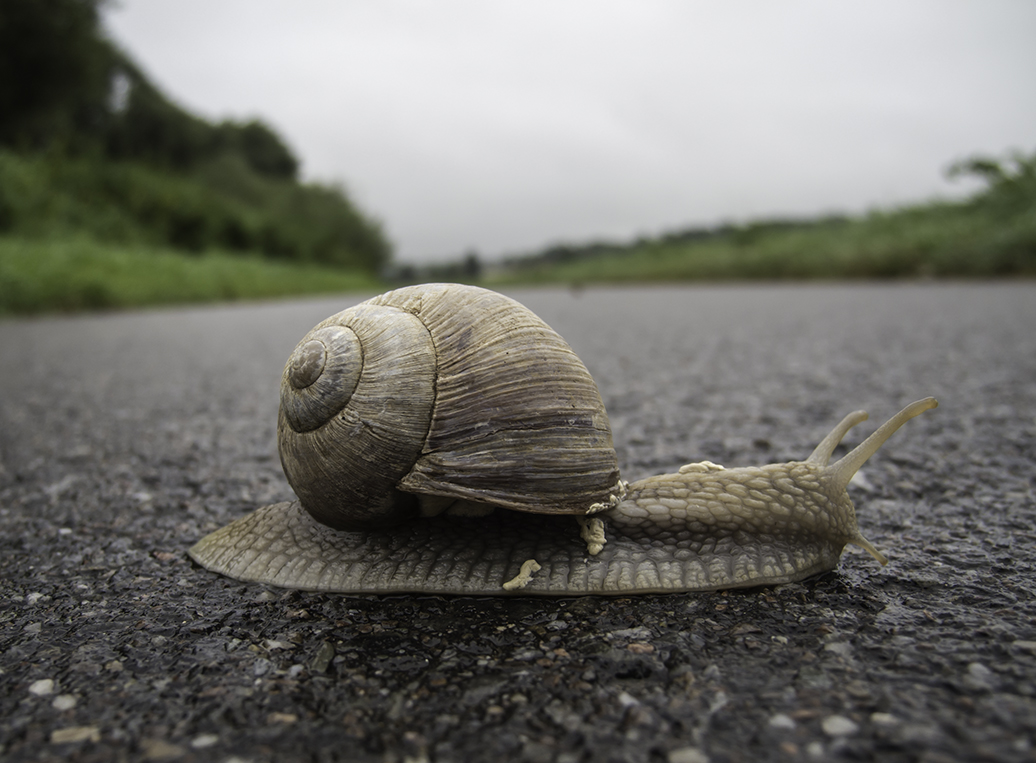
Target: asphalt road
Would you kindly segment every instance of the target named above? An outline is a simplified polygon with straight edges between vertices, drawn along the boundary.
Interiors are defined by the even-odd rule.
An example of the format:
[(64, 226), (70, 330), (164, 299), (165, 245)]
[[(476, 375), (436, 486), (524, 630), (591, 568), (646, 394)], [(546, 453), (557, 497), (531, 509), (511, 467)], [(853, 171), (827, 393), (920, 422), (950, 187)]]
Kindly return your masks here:
[(873, 418), (849, 434), (851, 446), (907, 402), (934, 394), (941, 406), (906, 425), (865, 467), (863, 485), (852, 488), (863, 533), (892, 560), (884, 569), (858, 549), (847, 550), (838, 571), (798, 584), (725, 593), (599, 598), (352, 597), (286, 591), (222, 579), (192, 564), (184, 551), (203, 534), (263, 504), (291, 498), (275, 453), (277, 387), (284, 359), (309, 327), (358, 298), (0, 322), (0, 757), (6, 760), (633, 761), (684, 763), (775, 760), (1036, 761), (1036, 284), (785, 286), (510, 291), (565, 336), (598, 381), (608, 408), (624, 478), (635, 479), (703, 458), (730, 466), (804, 458), (845, 412), (864, 407)]

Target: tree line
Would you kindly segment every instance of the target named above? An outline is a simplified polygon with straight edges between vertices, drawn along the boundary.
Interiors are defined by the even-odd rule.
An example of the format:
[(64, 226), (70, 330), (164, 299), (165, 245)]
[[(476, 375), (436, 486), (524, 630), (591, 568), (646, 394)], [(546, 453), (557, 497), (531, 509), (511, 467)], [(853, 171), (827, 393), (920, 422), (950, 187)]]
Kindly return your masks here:
[[(391, 249), (377, 222), (358, 210), (341, 188), (298, 182), (299, 160), (276, 132), (260, 120), (209, 122), (173, 104), (102, 30), (99, 14), (105, 0), (4, 0), (0, 7), (0, 153), (0, 168), (17, 169), (0, 174), (0, 232), (24, 236), (45, 227), (62, 229), (74, 213), (48, 227), (44, 219), (55, 214), (47, 195), (65, 196), (62, 209), (103, 204), (122, 205), (111, 214), (129, 220), (115, 227), (124, 240), (146, 239), (193, 251), (214, 247), (378, 271), (388, 263)], [(69, 198), (67, 180), (75, 175), (80, 198)], [(94, 238), (106, 238), (101, 231), (87, 230)]]

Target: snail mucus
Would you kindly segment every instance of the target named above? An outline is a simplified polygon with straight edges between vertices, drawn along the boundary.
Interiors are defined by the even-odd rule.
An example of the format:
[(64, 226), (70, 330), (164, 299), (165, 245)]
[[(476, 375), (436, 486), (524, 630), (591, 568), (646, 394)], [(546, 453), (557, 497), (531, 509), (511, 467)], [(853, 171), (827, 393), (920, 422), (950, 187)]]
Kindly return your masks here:
[(883, 565), (886, 559), (860, 532), (846, 485), (866, 460), (905, 422), (938, 404), (930, 397), (907, 406), (836, 463), (828, 461), (848, 430), (868, 417), (862, 410), (847, 415), (804, 461), (727, 469), (706, 461), (628, 484), (620, 479), (606, 410), (590, 373), (561, 337), (522, 304), (489, 290), (452, 284), (428, 284), (394, 290), (327, 318), (307, 334), (292, 353), (283, 371), (278, 426), (281, 465), (299, 500), (265, 506), (201, 539), (188, 552), (202, 566), (236, 579), (288, 588), (356, 593), (396, 593), (584, 595), (713, 590), (793, 582), (836, 567), (846, 544), (861, 546)]

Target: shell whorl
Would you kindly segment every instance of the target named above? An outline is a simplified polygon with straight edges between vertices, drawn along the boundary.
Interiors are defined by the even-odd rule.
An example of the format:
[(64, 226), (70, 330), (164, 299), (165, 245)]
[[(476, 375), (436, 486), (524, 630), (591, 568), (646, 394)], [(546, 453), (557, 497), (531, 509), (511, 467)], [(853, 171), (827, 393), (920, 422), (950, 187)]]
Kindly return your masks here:
[(319, 522), (341, 529), (380, 528), (418, 514), (422, 496), (441, 496), (542, 513), (579, 513), (612, 495), (619, 477), (607, 416), (592, 377), (565, 342), (533, 313), (507, 297), (476, 287), (433, 284), (396, 290), (337, 314), (318, 325), (298, 344), (284, 369), (278, 430), (282, 466), (302, 504)]
[(279, 451), (286, 477), (305, 508), (321, 523), (341, 529), (378, 527), (417, 515), (418, 499), (395, 489), (400, 479), (407, 474), (420, 454), (429, 425), (435, 385), (435, 354), (428, 331), (416, 317), (396, 309), (364, 304), (332, 317), (315, 328), (300, 343), (286, 365), (282, 381), (282, 400), (278, 428)]
[(296, 348), (286, 365), (280, 399), (288, 425), (296, 432), (308, 432), (324, 425), (347, 405), (358, 383), (363, 363), (362, 349), (358, 337), (351, 329), (341, 326), (327, 326), (311, 332)]

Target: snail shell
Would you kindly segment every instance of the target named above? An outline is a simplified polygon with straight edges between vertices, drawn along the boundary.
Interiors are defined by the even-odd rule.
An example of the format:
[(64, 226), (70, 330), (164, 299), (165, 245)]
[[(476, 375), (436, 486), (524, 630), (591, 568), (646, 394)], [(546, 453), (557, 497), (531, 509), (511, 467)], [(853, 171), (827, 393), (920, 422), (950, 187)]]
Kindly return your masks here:
[(834, 465), (828, 461), (847, 431), (868, 417), (862, 410), (846, 416), (804, 461), (734, 469), (703, 462), (627, 485), (620, 481), (605, 409), (591, 376), (565, 342), (529, 310), (502, 295), (474, 287), (432, 284), (395, 290), (331, 317), (306, 334), (290, 357), (283, 373), (278, 433), (282, 466), (300, 500), (265, 506), (198, 541), (189, 554), (204, 567), (237, 579), (299, 589), (374, 593), (403, 592), (573, 595), (708, 590), (790, 582), (836, 567), (846, 544), (860, 545), (884, 565), (887, 560), (861, 535), (846, 485), (859, 468), (903, 423), (938, 404), (930, 397), (907, 406)]
[(282, 466), (303, 507), (319, 522), (337, 529), (378, 529), (439, 512), (457, 499), (538, 513), (584, 514), (591, 505), (607, 500), (616, 491), (619, 474), (607, 413), (592, 377), (570, 347), (536, 315), (515, 301), (485, 289), (443, 284), (398, 289), (326, 319), (304, 337), (287, 362), (282, 379), (278, 437)]

